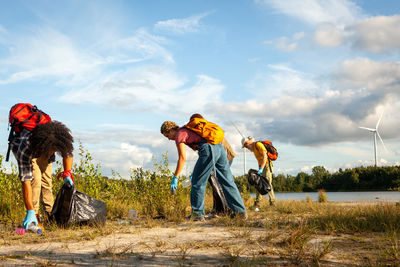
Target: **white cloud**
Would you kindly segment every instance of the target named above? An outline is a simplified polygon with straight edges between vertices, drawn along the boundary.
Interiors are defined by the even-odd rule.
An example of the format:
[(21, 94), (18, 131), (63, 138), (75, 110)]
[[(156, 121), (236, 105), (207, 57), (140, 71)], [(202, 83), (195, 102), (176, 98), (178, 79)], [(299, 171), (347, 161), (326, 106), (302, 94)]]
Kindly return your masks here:
[(333, 47), (341, 45), (343, 41), (343, 36), (342, 31), (337, 28), (333, 25), (329, 24), (325, 24), (321, 26), (316, 30), (314, 37), (315, 42), (321, 46), (326, 47)]
[(104, 105), (112, 107), (116, 109), (126, 109), (134, 111), (143, 111), (156, 112), (161, 113), (165, 111), (185, 112), (199, 110), (203, 109), (208, 104), (219, 100), (219, 96), (224, 88), (220, 81), (205, 75), (198, 75), (197, 81), (193, 86), (186, 88), (183, 87), (186, 81), (180, 74), (173, 72), (169, 66), (148, 66), (145, 67), (130, 69), (123, 73), (114, 73), (84, 88), (73, 89), (60, 97), (61, 101), (75, 104), (90, 103), (98, 105)]
[(1, 24), (0, 26), (0, 34), (8, 33), (7, 32), (7, 31)]
[(304, 37), (304, 33), (303, 32), (299, 32), (299, 33), (294, 34), (290, 41), (287, 37), (282, 37), (275, 40), (269, 41), (265, 41), (264, 44), (274, 44), (275, 48), (276, 48), (279, 50), (289, 52), (293, 51), (297, 48), (298, 42), (296, 42), (300, 40)]
[(340, 69), (336, 74), (337, 81), (346, 86), (360, 88), (366, 87), (370, 91), (382, 94), (391, 92), (394, 93), (399, 93), (400, 85), (400, 62), (382, 62), (376, 61), (366, 58), (358, 58), (350, 60), (344, 60)]
[(247, 84), (247, 86), (250, 92), (255, 95), (268, 95), (268, 99), (273, 99), (282, 95), (283, 92), (290, 92), (296, 94), (300, 92), (309, 92), (313, 93), (321, 88), (315, 83), (313, 75), (299, 71), (293, 69), (289, 67), (282, 64), (277, 64), (275, 65), (268, 65), (268, 69), (266, 69), (255, 74), (253, 79)]
[(14, 40), (10, 40), (5, 46), (9, 46), (10, 56), (7, 58), (0, 59), (0, 63), (6, 66), (9, 70), (5, 77), (0, 80), (0, 84), (12, 83), (39, 77), (48, 77), (57, 76), (61, 79), (69, 77), (71, 79), (84, 76), (86, 73), (94, 71), (99, 65), (104, 63), (101, 58), (91, 53), (85, 53), (78, 50), (68, 37), (50, 28), (36, 29), (30, 36), (17, 36)]
[(306, 173), (311, 171), (313, 167), (314, 166), (303, 166), (301, 169), (302, 172), (306, 172)]
[(358, 22), (348, 27), (347, 30), (352, 34), (351, 39), (353, 43), (353, 47), (357, 49), (364, 50), (376, 53), (386, 52), (400, 49), (400, 15), (396, 15), (392, 16), (379, 16), (366, 19)]
[(130, 37), (117, 39), (110, 43), (106, 43), (97, 46), (93, 49), (81, 48), (76, 45), (74, 41), (67, 36), (51, 28), (33, 30), (30, 35), (26, 34), (19, 36), (15, 36), (4, 45), (10, 47), (10, 55), (6, 58), (0, 59), (0, 63), (5, 66), (8, 71), (0, 76), (0, 84), (5, 84), (38, 78), (50, 78), (54, 77), (58, 79), (58, 83), (64, 82), (70, 84), (77, 83), (81, 86), (104, 75), (102, 72), (119, 64), (123, 64), (134, 63), (156, 59), (169, 63), (174, 63), (172, 55), (160, 45), (164, 40), (151, 35), (144, 30), (138, 30), (135, 35)]
[(288, 41), (286, 37), (282, 37), (275, 41), (275, 45), (277, 49), (288, 52), (295, 50), (297, 46), (297, 43), (293, 42), (288, 44)]
[(279, 0), (255, 0), (256, 3), (269, 7), (273, 8), (276, 12), (290, 16), (312, 25), (317, 25), (323, 23), (330, 23), (342, 27), (353, 23), (361, 17), (361, 9), (355, 4), (347, 0), (287, 0), (283, 1)]
[(331, 75), (329, 84), (316, 77), (302, 73), (281, 65), (272, 65), (269, 70), (264, 73), (258, 73), (249, 87), (256, 96), (243, 102), (219, 104), (215, 108), (221, 117), (226, 116), (234, 117), (239, 121), (245, 122), (248, 131), (260, 136), (267, 131), (272, 139), (284, 143), (314, 146), (349, 141), (367, 140), (368, 137), (357, 126), (374, 126), (384, 108), (387, 115), (382, 121), (381, 126), (385, 134), (385, 138), (399, 138), (400, 127), (396, 121), (400, 120), (400, 85), (400, 63), (388, 62), (378, 62), (363, 58), (356, 59), (344, 61), (340, 69)]
[(158, 59), (168, 63), (175, 63), (172, 54), (166, 49), (162, 45), (167, 42), (164, 38), (150, 34), (144, 29), (138, 29), (134, 35), (126, 37), (120, 37), (110, 41), (104, 42), (96, 48), (97, 48), (99, 54), (105, 54), (109, 64), (123, 64), (141, 62), (153, 59)]
[(206, 13), (204, 13), (196, 15), (191, 16), (187, 18), (179, 19), (173, 19), (162, 21), (157, 22), (154, 27), (157, 30), (164, 32), (176, 34), (183, 34), (197, 32), (201, 30), (202, 26), (199, 21), (210, 14), (209, 12)]

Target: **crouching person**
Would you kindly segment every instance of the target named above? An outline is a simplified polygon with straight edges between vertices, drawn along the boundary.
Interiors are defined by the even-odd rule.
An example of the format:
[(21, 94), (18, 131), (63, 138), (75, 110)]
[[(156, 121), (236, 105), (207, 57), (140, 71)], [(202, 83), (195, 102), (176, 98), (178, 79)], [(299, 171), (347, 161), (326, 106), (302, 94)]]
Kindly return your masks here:
[(38, 214), (41, 195), (45, 211), (48, 217), (51, 212), (53, 204), (52, 181), (52, 164), (55, 160), (55, 154), (56, 152), (62, 156), (63, 160), (63, 170), (62, 174), (65, 183), (73, 184), (71, 171), (73, 163), (73, 138), (69, 129), (63, 123), (56, 121), (52, 121), (44, 124), (37, 124), (33, 130), (22, 129), (14, 137), (10, 143), (10, 147), (18, 163), (19, 177), (22, 184), (22, 188), (23, 198), (27, 212), (23, 222), (23, 227), (27, 230), (31, 223), (38, 225)]
[(169, 121), (165, 121), (161, 127), (161, 133), (170, 140), (174, 140), (178, 151), (178, 162), (171, 183), (171, 190), (176, 190), (178, 185), (178, 177), (184, 166), (186, 158), (185, 145), (197, 150), (199, 157), (195, 165), (192, 177), (191, 198), (192, 215), (189, 217), (195, 221), (200, 221), (204, 220), (204, 204), (206, 185), (212, 171), (215, 169), (216, 177), (221, 185), (229, 207), (233, 210), (233, 215), (239, 215), (246, 218), (246, 209), (232, 175), (225, 151), (222, 144), (214, 144), (206, 143), (202, 137), (194, 132), (184, 127), (180, 128), (175, 122)]

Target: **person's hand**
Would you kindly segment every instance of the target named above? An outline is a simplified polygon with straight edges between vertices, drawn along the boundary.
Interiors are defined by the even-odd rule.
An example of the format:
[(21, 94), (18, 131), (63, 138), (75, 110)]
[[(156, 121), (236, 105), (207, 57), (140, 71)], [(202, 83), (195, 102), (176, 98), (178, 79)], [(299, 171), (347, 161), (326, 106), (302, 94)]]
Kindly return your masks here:
[(175, 176), (173, 176), (170, 188), (171, 191), (175, 191), (177, 189), (178, 183), (178, 178)]
[(26, 230), (28, 230), (28, 228), (31, 223), (35, 223), (36, 227), (38, 223), (35, 213), (35, 210), (27, 210), (26, 216), (25, 217), (23, 221), (23, 228)]
[(72, 187), (74, 185), (72, 179), (70, 177), (66, 177), (63, 179), (64, 183), (68, 184)]
[(263, 168), (260, 168), (257, 173), (259, 175), (261, 175), (263, 171)]
[(192, 180), (193, 174), (192, 173), (189, 177), (191, 181)]

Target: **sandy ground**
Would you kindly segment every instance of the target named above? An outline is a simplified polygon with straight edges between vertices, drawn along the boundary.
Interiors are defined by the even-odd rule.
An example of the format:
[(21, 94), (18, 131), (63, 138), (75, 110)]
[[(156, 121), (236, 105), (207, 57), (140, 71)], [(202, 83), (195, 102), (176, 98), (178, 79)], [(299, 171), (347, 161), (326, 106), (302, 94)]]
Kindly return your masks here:
[[(379, 258), (381, 258), (388, 244), (382, 241), (382, 237), (378, 234), (336, 235), (314, 235), (308, 239), (306, 250), (298, 249), (287, 244), (290, 234), (280, 230), (265, 229), (265, 227), (251, 227), (221, 226), (212, 221), (204, 222), (188, 222), (177, 224), (167, 223), (148, 228), (137, 225), (121, 225), (117, 222), (108, 222), (106, 228), (112, 229), (105, 235), (90, 236), (88, 229), (84, 230), (78, 229), (65, 232), (66, 238), (61, 241), (52, 241), (51, 233), (45, 233), (41, 238), (32, 233), (25, 237), (31, 237), (29, 244), (23, 236), (14, 237), (9, 240), (3, 240), (0, 250), (0, 266), (146, 266), (278, 266), (376, 266)], [(318, 253), (331, 242), (327, 253), (315, 261)], [(396, 266), (384, 261), (391, 266)]]

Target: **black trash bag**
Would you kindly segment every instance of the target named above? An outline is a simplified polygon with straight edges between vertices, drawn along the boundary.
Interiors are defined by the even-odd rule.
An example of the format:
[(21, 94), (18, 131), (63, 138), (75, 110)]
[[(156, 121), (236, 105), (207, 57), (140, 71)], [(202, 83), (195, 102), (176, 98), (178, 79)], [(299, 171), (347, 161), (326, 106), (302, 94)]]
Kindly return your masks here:
[(75, 186), (71, 186), (65, 183), (61, 188), (58, 193), (52, 209), (51, 216), (59, 225), (77, 224), (81, 224), (94, 223), (103, 225), (105, 224), (107, 212), (105, 203), (101, 201), (95, 199), (81, 192), (76, 190)]
[(252, 169), (251, 168), (248, 172), (248, 182), (255, 187), (258, 192), (262, 195), (264, 195), (271, 191), (271, 186), (267, 178), (257, 173), (259, 171)]
[(229, 207), (226, 199), (221, 186), (217, 179), (214, 175), (214, 172), (212, 172), (208, 181), (210, 184), (212, 188), (213, 198), (213, 211), (217, 213), (227, 213), (231, 212)]

